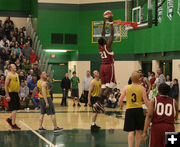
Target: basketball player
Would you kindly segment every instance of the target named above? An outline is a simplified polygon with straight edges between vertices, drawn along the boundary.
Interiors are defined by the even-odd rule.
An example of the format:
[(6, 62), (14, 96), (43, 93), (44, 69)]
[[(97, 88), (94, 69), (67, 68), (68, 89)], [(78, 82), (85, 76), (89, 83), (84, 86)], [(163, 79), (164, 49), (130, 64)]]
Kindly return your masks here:
[(114, 36), (113, 19), (111, 15), (109, 19), (110, 31), (110, 36), (108, 40), (106, 42), (105, 36), (106, 32), (105, 30), (106, 20), (104, 19), (103, 27), (102, 32), (102, 36), (99, 38), (98, 43), (99, 52), (102, 60), (102, 64), (100, 68), (101, 84), (102, 82), (101, 91), (101, 98), (106, 100), (109, 93), (116, 85), (114, 70), (114, 53), (112, 49), (112, 45)]
[(45, 130), (47, 129), (44, 129), (42, 125), (43, 123), (44, 116), (45, 114), (50, 115), (54, 126), (54, 132), (59, 132), (63, 130), (63, 128), (61, 128), (57, 127), (55, 112), (54, 105), (53, 105), (51, 97), (49, 91), (47, 83), (47, 76), (45, 71), (42, 71), (40, 74), (40, 81), (39, 79), (37, 83), (38, 95), (40, 99), (40, 104), (41, 112), (40, 119), (39, 130), (37, 131), (41, 131), (40, 132)]
[(9, 68), (10, 68), (10, 71), (7, 76), (5, 82), (5, 88), (6, 98), (8, 102), (9, 108), (9, 109), (11, 112), (11, 113), (10, 117), (6, 119), (7, 123), (11, 126), (12, 129), (15, 129), (20, 130), (20, 129), (16, 124), (16, 114), (18, 109), (19, 111), (20, 107), (20, 101), (18, 93), (19, 93), (19, 86), (20, 88), (19, 81), (19, 77), (17, 73), (16, 72), (16, 66), (13, 64), (11, 64)]
[(131, 76), (132, 84), (129, 85), (124, 87), (122, 94), (119, 100), (120, 107), (122, 110), (123, 106), (123, 100), (125, 96), (126, 98), (126, 111), (125, 116), (124, 131), (127, 131), (128, 133), (128, 141), (129, 147), (133, 147), (134, 137), (134, 131), (136, 131), (135, 142), (135, 146), (138, 147), (139, 147), (141, 139), (141, 134), (143, 129), (144, 121), (144, 116), (142, 106), (142, 97), (147, 107), (149, 103), (147, 96), (145, 88), (141, 85), (139, 85), (139, 81), (140, 75), (138, 72), (133, 72)]
[(158, 90), (158, 94), (159, 94), (156, 98), (151, 100), (149, 107), (148, 113), (146, 117), (143, 134), (142, 139), (144, 142), (147, 130), (151, 122), (152, 122), (151, 129), (150, 143), (150, 147), (164, 147), (165, 145), (165, 132), (173, 132), (175, 131), (174, 124), (178, 117), (178, 108), (177, 104), (174, 99), (168, 96), (170, 91), (170, 86), (169, 86), (165, 83), (163, 83), (159, 85)]
[[(94, 78), (90, 83), (89, 91), (88, 96), (88, 103), (91, 107), (92, 106), (97, 102), (100, 101), (100, 97), (101, 83), (99, 79), (99, 73), (96, 69), (94, 72), (93, 70), (93, 74)], [(95, 110), (92, 118), (91, 131), (97, 131), (101, 128), (95, 124), (97, 116), (99, 112), (97, 109), (97, 111)]]

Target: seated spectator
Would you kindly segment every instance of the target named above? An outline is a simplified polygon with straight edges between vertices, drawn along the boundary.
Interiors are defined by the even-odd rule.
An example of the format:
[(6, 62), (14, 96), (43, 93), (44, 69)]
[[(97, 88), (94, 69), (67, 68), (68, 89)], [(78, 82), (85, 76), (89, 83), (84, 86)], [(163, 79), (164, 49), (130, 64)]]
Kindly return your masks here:
[(30, 63), (30, 60), (28, 58), (23, 64), (22, 66), (24, 71), (26, 72), (24, 73), (28, 73), (32, 67)]
[(29, 109), (28, 104), (29, 106), (29, 102), (30, 100), (28, 94), (29, 96), (29, 88), (26, 86), (24, 81), (22, 79), (21, 84), (19, 94), (20, 101), (25, 102), (25, 110), (28, 110)]
[(27, 77), (27, 83), (30, 83), (28, 82), (32, 80), (32, 74), (33, 76), (34, 72), (32, 69), (29, 71), (29, 75)]
[(8, 56), (10, 55), (12, 50), (8, 45), (6, 42), (4, 45), (4, 49), (5, 49)]
[(20, 42), (20, 38), (23, 38), (23, 40), (25, 43), (24, 34), (22, 31), (22, 29), (19, 30), (19, 35), (17, 37), (17, 41)]
[(24, 47), (22, 51), (25, 59), (30, 59), (30, 55), (32, 50), (32, 48), (30, 47), (28, 42), (27, 41), (24, 45)]
[(36, 56), (35, 50), (33, 48), (30, 55), (30, 57), (31, 63), (34, 64), (37, 59)]
[(15, 64), (16, 61), (18, 57), (16, 54), (17, 53), (12, 51), (11, 54), (10, 58), (10, 62), (11, 64)]
[(5, 96), (5, 76), (1, 75), (0, 82), (0, 95)]
[(2, 59), (0, 57), (0, 70), (4, 71), (4, 67)]
[(20, 40), (19, 44), (21, 49), (24, 49), (24, 39), (22, 38), (20, 38)]
[(121, 89), (117, 89), (117, 93), (116, 91), (115, 97), (117, 100), (118, 101), (121, 95), (120, 90)]
[(108, 99), (107, 103), (107, 107), (111, 108), (115, 108), (117, 104), (117, 99), (115, 98), (113, 93), (111, 93), (109, 98)]
[(0, 27), (0, 40), (2, 40), (4, 35), (4, 31), (2, 27)]
[(15, 63), (16, 67), (16, 69), (17, 71), (22, 70), (22, 66), (20, 62), (19, 58), (17, 58)]
[(26, 78), (23, 71), (20, 71), (19, 76), (19, 81), (25, 81), (26, 79)]
[(10, 44), (13, 42), (16, 43), (17, 41), (16, 42), (16, 37), (12, 37)]
[(177, 101), (178, 101), (179, 93), (179, 88), (178, 79), (174, 79), (173, 82), (172, 90), (171, 95), (172, 99), (173, 98)]
[(10, 31), (10, 34), (8, 40), (11, 41), (15, 41), (16, 43), (16, 37), (14, 35), (14, 29)]
[(33, 69), (34, 73), (37, 77), (38, 81), (40, 79), (40, 75), (39, 77), (40, 73), (39, 67), (38, 62), (38, 61), (36, 61), (33, 65)]
[(38, 90), (35, 88), (33, 94), (34, 92), (36, 93), (31, 95), (33, 96), (31, 97), (32, 99), (32, 101), (34, 105), (35, 110), (38, 110), (39, 108), (39, 103)]
[(7, 54), (5, 49), (3, 48), (0, 53), (0, 56), (3, 62), (4, 65), (4, 62), (8, 60), (9, 58), (8, 54)]
[(16, 41), (15, 45), (16, 46), (12, 48), (12, 51), (15, 52), (18, 57), (22, 55), (21, 49), (19, 47), (18, 43)]
[(25, 37), (26, 35), (26, 27), (24, 27), (22, 28), (24, 35)]
[(34, 73), (32, 76), (32, 80), (28, 82), (28, 86), (30, 91), (30, 97), (32, 94), (34, 89), (37, 85), (37, 77)]
[(0, 48), (3, 48), (6, 42), (8, 45), (8, 47), (10, 43), (8, 39), (7, 41), (7, 36), (3, 36), (3, 38), (0, 42)]
[(4, 36), (5, 34), (8, 39), (10, 35), (10, 30), (9, 23), (5, 23), (4, 26)]
[(164, 82), (172, 88), (172, 84), (174, 83), (172, 83), (170, 75), (167, 75), (166, 78), (166, 82)]
[(30, 47), (32, 47), (32, 40), (29, 35), (28, 37), (27, 35), (27, 37), (26, 41), (29, 42)]

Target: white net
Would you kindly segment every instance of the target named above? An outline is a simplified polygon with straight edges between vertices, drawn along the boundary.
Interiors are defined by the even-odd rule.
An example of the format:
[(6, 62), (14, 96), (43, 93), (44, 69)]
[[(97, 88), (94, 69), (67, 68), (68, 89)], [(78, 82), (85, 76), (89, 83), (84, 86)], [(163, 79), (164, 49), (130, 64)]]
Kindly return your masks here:
[(129, 38), (128, 37), (128, 31), (127, 26), (123, 25), (121, 25), (121, 37), (125, 39)]

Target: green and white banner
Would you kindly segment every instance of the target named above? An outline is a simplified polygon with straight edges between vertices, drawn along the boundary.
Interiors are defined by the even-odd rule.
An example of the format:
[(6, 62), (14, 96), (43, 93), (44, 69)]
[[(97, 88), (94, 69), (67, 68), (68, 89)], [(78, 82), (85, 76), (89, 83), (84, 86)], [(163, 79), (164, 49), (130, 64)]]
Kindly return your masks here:
[(172, 20), (173, 15), (173, 11), (174, 5), (173, 6), (174, 2), (173, 1), (175, 0), (167, 0), (167, 15), (170, 20)]
[[(160, 22), (162, 22), (163, 14), (163, 6), (162, 6), (158, 8), (158, 22), (162, 23)], [(159, 2), (158, 4), (159, 6), (161, 2)]]
[(180, 0), (178, 0), (178, 10), (177, 12), (180, 16)]

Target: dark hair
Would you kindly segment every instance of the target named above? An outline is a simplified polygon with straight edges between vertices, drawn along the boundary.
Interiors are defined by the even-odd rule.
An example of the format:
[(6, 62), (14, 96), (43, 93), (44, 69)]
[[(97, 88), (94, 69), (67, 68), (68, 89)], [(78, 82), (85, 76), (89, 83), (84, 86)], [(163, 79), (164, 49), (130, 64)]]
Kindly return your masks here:
[(76, 71), (75, 71), (71, 74), (76, 74)]
[(155, 72), (151, 72), (151, 75), (152, 73), (155, 77)]
[(174, 81), (176, 81), (178, 84), (178, 79), (175, 78)]
[(98, 44), (102, 46), (106, 44), (106, 41), (104, 37), (100, 37), (98, 40)]
[(165, 95), (169, 95), (170, 94), (170, 90), (171, 90), (170, 86), (165, 83), (163, 83), (159, 85), (158, 90), (160, 94)]

